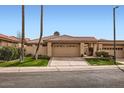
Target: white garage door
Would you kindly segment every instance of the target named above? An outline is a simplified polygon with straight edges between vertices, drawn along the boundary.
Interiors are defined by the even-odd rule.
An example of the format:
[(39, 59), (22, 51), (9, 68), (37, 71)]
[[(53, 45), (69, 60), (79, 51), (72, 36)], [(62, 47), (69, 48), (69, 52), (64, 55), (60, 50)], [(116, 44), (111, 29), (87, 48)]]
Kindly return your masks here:
[(68, 57), (75, 57), (80, 56), (80, 48), (79, 44), (53, 44), (52, 55), (55, 56)]

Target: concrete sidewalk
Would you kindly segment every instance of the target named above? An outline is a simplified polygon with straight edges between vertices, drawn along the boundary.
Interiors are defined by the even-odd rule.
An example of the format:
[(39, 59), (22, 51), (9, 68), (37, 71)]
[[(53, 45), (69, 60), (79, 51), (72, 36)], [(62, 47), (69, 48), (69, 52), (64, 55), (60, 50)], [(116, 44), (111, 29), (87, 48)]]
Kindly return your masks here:
[[(0, 67), (0, 73), (4, 73), (17, 72), (39, 72), (54, 71), (79, 71), (88, 70), (92, 70), (107, 69), (118, 69), (117, 66), (70, 66), (72, 67), (68, 66), (69, 67), (65, 66), (67, 67)], [(124, 65), (119, 65), (120, 68), (124, 69)]]

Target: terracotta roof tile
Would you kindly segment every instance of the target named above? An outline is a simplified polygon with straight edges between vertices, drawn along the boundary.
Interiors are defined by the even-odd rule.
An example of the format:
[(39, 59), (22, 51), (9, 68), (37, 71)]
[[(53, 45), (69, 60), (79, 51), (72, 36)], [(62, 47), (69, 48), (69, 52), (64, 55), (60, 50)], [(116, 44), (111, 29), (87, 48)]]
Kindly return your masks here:
[[(19, 42), (17, 43), (21, 42), (21, 38), (18, 38), (14, 36), (9, 36), (1, 34), (0, 35), (0, 39), (5, 40), (11, 42)], [(30, 38), (25, 38), (25, 42), (26, 42), (30, 41)]]
[(96, 41), (98, 40), (94, 37), (76, 37), (65, 35), (61, 35), (63, 36), (60, 36), (56, 38), (49, 39), (48, 41)]
[(0, 35), (0, 39), (1, 39), (12, 42), (19, 42), (19, 38), (18, 40), (17, 38), (13, 36), (9, 36), (1, 34)]
[[(47, 36), (42, 38), (41, 42), (44, 42), (42, 41), (47, 40), (58, 37), (59, 36), (50, 35), (52, 36)], [(28, 43), (32, 43), (37, 44), (39, 41), (39, 39), (34, 39), (27, 42)]]
[[(75, 41), (96, 41), (98, 40), (94, 37), (77, 37), (66, 35), (56, 36), (52, 35), (52, 36), (43, 37), (42, 40), (43, 41), (53, 41), (51, 42), (58, 41), (70, 41), (68, 42)], [(38, 43), (38, 40), (40, 39), (33, 39), (35, 40), (31, 40), (26, 43), (36, 43), (34, 44)]]

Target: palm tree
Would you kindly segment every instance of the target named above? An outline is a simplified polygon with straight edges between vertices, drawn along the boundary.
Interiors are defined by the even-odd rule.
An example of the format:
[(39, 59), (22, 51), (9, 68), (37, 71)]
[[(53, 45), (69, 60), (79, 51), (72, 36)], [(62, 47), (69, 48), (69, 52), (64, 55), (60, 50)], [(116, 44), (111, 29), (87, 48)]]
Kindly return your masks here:
[(39, 49), (42, 37), (43, 33), (43, 5), (41, 5), (41, 18), (40, 31), (40, 36), (39, 41), (37, 46), (36, 51), (34, 56), (37, 61), (38, 55), (37, 54)]
[(24, 10), (24, 5), (22, 5), (22, 31), (21, 44), (21, 49), (20, 62), (23, 62), (24, 60), (24, 44), (25, 32), (25, 21), (24, 23), (25, 19)]

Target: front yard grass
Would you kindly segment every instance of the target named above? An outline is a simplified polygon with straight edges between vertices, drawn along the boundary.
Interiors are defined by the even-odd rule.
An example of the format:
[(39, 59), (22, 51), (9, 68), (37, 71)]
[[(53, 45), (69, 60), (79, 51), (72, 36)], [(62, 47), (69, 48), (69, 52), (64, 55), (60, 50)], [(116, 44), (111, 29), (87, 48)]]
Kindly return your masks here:
[(39, 66), (47, 66), (48, 64), (48, 59), (40, 59), (36, 60), (31, 58), (32, 57), (25, 57), (24, 60), (24, 62), (14, 61), (4, 62), (0, 62), (0, 67), (26, 67)]
[[(91, 65), (114, 65), (114, 63), (111, 59), (103, 58), (85, 58), (87, 62)], [(122, 65), (122, 64), (117, 62), (117, 65)]]

